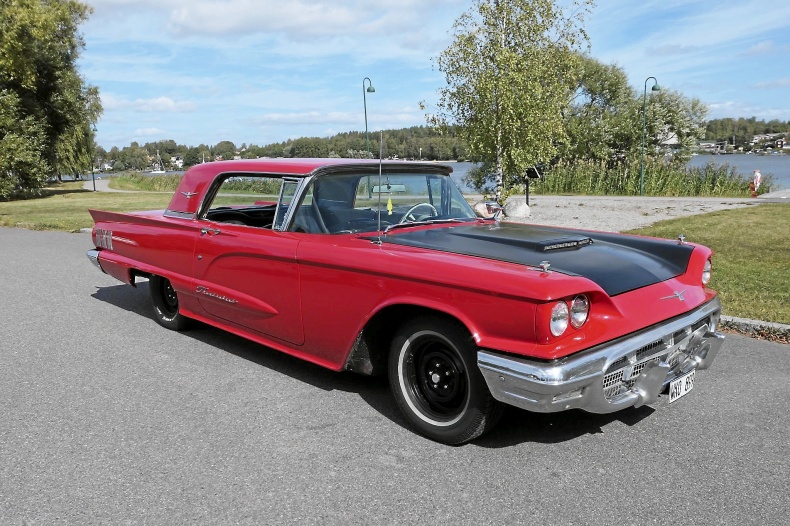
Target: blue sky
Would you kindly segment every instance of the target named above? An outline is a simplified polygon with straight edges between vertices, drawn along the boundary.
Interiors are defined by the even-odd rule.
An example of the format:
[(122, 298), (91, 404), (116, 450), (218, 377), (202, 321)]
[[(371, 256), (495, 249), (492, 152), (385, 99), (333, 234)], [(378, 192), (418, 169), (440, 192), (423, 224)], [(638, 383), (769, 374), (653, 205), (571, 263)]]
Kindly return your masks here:
[[(342, 131), (364, 130), (362, 78), (371, 78), (376, 91), (367, 95), (368, 126), (371, 131), (425, 124), (425, 113), (418, 104), (425, 100), (429, 112), (445, 79), (432, 62), (450, 42), (453, 21), (472, 5), (469, 0), (162, 0), (86, 0), (95, 12), (81, 28), (86, 44), (79, 66), (87, 82), (99, 87), (105, 112), (97, 126), (98, 143), (107, 148), (167, 139), (186, 145), (215, 144), (223, 140), (262, 145), (299, 137), (326, 137)], [(600, 61), (622, 67), (634, 88), (643, 91), (646, 77), (653, 76), (665, 87), (702, 100), (709, 108), (709, 118), (742, 117), (790, 121), (790, 2), (724, 2), (665, 0), (600, 0), (585, 23), (590, 39), (590, 54)]]

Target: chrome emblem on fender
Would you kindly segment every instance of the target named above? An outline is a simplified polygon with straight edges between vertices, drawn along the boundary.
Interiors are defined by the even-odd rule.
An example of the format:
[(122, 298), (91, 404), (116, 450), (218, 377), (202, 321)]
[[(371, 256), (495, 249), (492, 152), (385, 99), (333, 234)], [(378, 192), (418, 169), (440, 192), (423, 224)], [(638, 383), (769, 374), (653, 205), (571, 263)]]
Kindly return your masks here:
[(683, 296), (686, 291), (685, 289), (680, 291), (676, 291), (671, 295), (660, 298), (661, 300), (670, 299), (676, 298), (682, 302), (683, 300), (684, 302), (684, 296)]
[(188, 199), (198, 194), (195, 192), (181, 192), (182, 194), (183, 195)]
[(95, 246), (98, 248), (105, 248), (111, 250), (113, 249), (113, 233), (111, 230), (107, 230), (99, 228), (97, 228), (94, 233), (95, 237)]

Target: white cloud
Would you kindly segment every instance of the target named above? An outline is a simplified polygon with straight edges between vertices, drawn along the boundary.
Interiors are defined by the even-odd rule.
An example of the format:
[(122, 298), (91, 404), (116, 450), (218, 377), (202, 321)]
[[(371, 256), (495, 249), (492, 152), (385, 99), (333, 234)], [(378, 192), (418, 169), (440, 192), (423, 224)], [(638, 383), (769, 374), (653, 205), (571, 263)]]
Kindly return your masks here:
[(160, 137), (167, 133), (163, 130), (158, 128), (143, 128), (141, 129), (136, 129), (133, 133), (134, 136), (139, 137)]
[(124, 110), (130, 110), (135, 112), (148, 113), (177, 113), (190, 112), (196, 110), (196, 105), (190, 101), (175, 101), (171, 98), (162, 96), (150, 99), (141, 99), (129, 100), (117, 97), (112, 94), (101, 93), (101, 97), (103, 106), (105, 111)]
[(772, 41), (762, 41), (750, 47), (743, 55), (750, 56), (757, 56), (762, 55), (776, 51), (776, 49)]
[(755, 88), (766, 89), (781, 89), (790, 88), (790, 77), (785, 77), (756, 83), (753, 85)]

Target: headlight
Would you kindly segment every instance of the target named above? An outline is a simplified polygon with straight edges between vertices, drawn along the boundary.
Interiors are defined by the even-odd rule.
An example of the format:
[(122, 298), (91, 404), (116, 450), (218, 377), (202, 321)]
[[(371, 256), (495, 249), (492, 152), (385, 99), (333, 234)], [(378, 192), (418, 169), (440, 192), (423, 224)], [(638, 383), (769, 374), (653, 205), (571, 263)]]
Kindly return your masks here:
[(581, 327), (587, 320), (589, 312), (589, 299), (584, 295), (579, 295), (574, 298), (571, 304), (570, 313), (570, 322), (573, 327), (577, 329)]
[(710, 259), (708, 259), (705, 264), (703, 269), (702, 276), (702, 284), (707, 285), (710, 281), (711, 278), (712, 264)]
[(563, 301), (556, 303), (552, 309), (551, 313), (550, 326), (551, 333), (555, 336), (560, 336), (567, 329), (569, 320), (569, 310), (567, 304)]

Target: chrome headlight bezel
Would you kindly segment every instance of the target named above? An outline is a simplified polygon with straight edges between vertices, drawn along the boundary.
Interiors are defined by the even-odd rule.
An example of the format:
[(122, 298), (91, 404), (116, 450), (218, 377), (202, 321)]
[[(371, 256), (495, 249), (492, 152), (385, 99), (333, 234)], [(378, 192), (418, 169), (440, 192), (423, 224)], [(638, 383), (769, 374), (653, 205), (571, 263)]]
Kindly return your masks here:
[(707, 259), (703, 268), (701, 277), (701, 281), (703, 285), (707, 285), (710, 283), (712, 272), (712, 261), (709, 259)]
[(570, 324), (577, 330), (585, 324), (589, 316), (590, 306), (590, 302), (586, 295), (581, 294), (577, 296), (572, 300), (570, 308)]
[(552, 307), (551, 312), (549, 326), (550, 331), (553, 336), (558, 337), (562, 335), (568, 328), (570, 319), (570, 312), (567, 303), (564, 301), (559, 301)]

